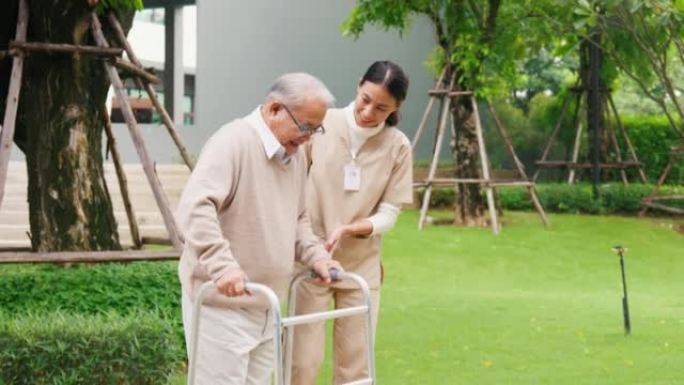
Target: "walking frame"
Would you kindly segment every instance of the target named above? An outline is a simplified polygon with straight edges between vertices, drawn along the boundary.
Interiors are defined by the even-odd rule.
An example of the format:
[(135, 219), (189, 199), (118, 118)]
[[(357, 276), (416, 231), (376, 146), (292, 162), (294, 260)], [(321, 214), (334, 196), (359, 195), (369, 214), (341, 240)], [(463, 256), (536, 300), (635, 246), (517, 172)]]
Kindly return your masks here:
[[(314, 272), (308, 271), (300, 273), (291, 281), (288, 296), (288, 311), (286, 316), (282, 317), (280, 302), (274, 291), (265, 285), (250, 282), (246, 283), (245, 289), (254, 295), (262, 295), (268, 299), (273, 317), (273, 325), (275, 332), (273, 340), (274, 348), (274, 385), (290, 385), (293, 349), (294, 326), (304, 324), (357, 315), (365, 315), (367, 326), (367, 341), (368, 377), (344, 385), (375, 385), (374, 338), (372, 324), (372, 306), (369, 287), (365, 280), (357, 274), (346, 272), (342, 272), (332, 269), (331, 274), (333, 281), (346, 280), (354, 282), (363, 293), (363, 303), (357, 306), (321, 312), (299, 315), (294, 315), (296, 304), (296, 291), (303, 280), (317, 277)], [(198, 335), (200, 328), (202, 303), (207, 294), (212, 290), (216, 290), (215, 284), (210, 281), (200, 286), (193, 308), (192, 313), (188, 376), (188, 385), (195, 385), (196, 369), (196, 360), (198, 349)], [(285, 353), (282, 352), (285, 345)]]

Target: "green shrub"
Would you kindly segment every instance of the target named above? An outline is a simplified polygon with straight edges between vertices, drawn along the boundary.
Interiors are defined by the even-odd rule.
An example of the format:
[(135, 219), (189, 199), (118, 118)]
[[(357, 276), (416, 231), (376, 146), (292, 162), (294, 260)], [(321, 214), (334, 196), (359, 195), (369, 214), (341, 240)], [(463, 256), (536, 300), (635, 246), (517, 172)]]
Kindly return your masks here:
[(591, 186), (582, 184), (573, 185), (561, 184), (546, 184), (538, 188), (541, 202), (545, 209), (552, 212), (567, 213), (581, 213), (596, 214), (602, 212), (600, 204), (593, 199)]
[(600, 190), (601, 194), (601, 203), (604, 210), (611, 213), (634, 213), (641, 210), (641, 203), (644, 198), (649, 196), (653, 189), (653, 185), (634, 184), (627, 186), (620, 184), (611, 184), (602, 186)]
[[(644, 169), (650, 182), (656, 182), (670, 158), (670, 149), (680, 143), (681, 139), (671, 127), (667, 119), (663, 116), (628, 116), (623, 118), (625, 127), (635, 148), (638, 158), (644, 165)], [(681, 157), (674, 165), (665, 183), (672, 184), (684, 184), (684, 157)]]
[(179, 352), (172, 326), (152, 314), (139, 313), (134, 316), (125, 317), (115, 314), (89, 315), (66, 315), (60, 312), (36, 315), (23, 315), (13, 319), (0, 312), (0, 384), (27, 385), (58, 384), (64, 385), (89, 384), (167, 384), (168, 375), (177, 369)]
[(84, 314), (108, 313), (114, 311), (123, 315), (141, 311), (154, 311), (167, 318), (180, 318), (180, 286), (177, 276), (177, 262), (141, 262), (129, 264), (112, 264), (92, 266), (84, 265), (68, 267), (45, 265), (24, 267), (11, 269), (3, 267), (0, 285), (0, 311), (23, 314), (59, 310), (71, 313)]
[[(585, 184), (568, 185), (563, 183), (558, 184), (537, 184), (536, 189), (542, 204), (547, 212), (570, 213), (603, 214), (635, 214), (640, 211), (642, 199), (650, 195), (655, 186), (648, 184), (632, 184), (625, 186), (619, 183), (604, 184), (599, 187), (600, 199), (594, 199), (591, 185)], [(511, 210), (530, 210), (534, 209), (526, 188), (498, 188), (496, 191), (499, 204), (502, 209)], [(453, 206), (454, 198), (454, 191), (450, 188), (436, 188), (432, 190), (431, 201), (431, 208), (449, 208)], [(684, 186), (663, 186), (659, 192), (659, 196), (668, 195), (684, 195)], [(684, 207), (684, 202), (669, 202), (672, 207)], [(418, 202), (422, 201), (423, 189), (418, 191)]]
[(530, 210), (534, 208), (526, 188), (508, 188), (506, 189), (497, 189), (497, 198), (501, 207), (510, 210)]
[(135, 316), (140, 312), (151, 313), (171, 326), (175, 333), (176, 344), (179, 348), (178, 359), (184, 359), (184, 342), (180, 304), (180, 286), (177, 276), (177, 262), (137, 262), (132, 264), (80, 265), (69, 267), (48, 265), (26, 266), (0, 266), (0, 312), (19, 315), (32, 314), (48, 314), (55, 311), (60, 311), (71, 314), (92, 315), (116, 313), (122, 316)]

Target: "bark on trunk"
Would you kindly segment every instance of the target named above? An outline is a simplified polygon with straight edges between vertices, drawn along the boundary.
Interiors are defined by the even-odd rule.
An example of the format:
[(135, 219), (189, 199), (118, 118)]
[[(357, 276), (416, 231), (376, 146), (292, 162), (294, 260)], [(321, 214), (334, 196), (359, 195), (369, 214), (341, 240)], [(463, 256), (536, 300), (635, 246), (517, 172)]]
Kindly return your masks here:
[[(104, 179), (102, 139), (103, 123), (102, 110), (109, 84), (101, 58), (95, 55), (47, 54), (33, 53), (26, 58), (15, 141), (26, 155), (29, 182), (28, 191), (32, 248), (37, 251), (112, 250), (120, 249), (117, 227), (107, 186)], [(28, 41), (93, 45), (89, 24), (90, 9), (85, 1), (61, 0), (31, 0), (30, 5), (30, 16), (28, 28)], [(126, 29), (130, 28), (133, 12), (120, 16)]]
[[(455, 137), (451, 143), (452, 154), (455, 164), (455, 177), (479, 179), (483, 178), (479, 158), (479, 148), (477, 140), (475, 117), (468, 97), (458, 97), (452, 105), (451, 111), (455, 129)], [(454, 224), (462, 226), (474, 226), (483, 227), (487, 226), (486, 207), (481, 191), (481, 186), (477, 184), (458, 184), (454, 208)]]

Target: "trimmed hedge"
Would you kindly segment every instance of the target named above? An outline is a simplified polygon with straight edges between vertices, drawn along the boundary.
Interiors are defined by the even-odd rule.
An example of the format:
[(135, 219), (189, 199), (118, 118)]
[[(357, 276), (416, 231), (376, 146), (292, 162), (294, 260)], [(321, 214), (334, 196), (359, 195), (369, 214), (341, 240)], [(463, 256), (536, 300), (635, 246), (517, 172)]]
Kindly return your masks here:
[(176, 358), (179, 354), (174, 332), (170, 324), (151, 314), (142, 313), (126, 317), (115, 314), (104, 314), (92, 316), (68, 315), (62, 312), (34, 315), (23, 315), (15, 318), (0, 313), (0, 384), (27, 385), (58, 384), (68, 385), (87, 384), (137, 384), (146, 385), (167, 384), (169, 375), (176, 369)]
[[(23, 265), (6, 265), (0, 267), (0, 319), (2, 331), (0, 342), (0, 384), (43, 384), (165, 384), (167, 375), (175, 371), (185, 358), (183, 332), (180, 305), (180, 286), (177, 276), (177, 262), (140, 262), (131, 264), (81, 265), (67, 267), (48, 265), (29, 266)], [(34, 362), (35, 351), (41, 347), (50, 351), (40, 356), (42, 361)], [(33, 377), (23, 382), (16, 382), (16, 375), (22, 371)], [(67, 348), (68, 354), (54, 353)], [(11, 320), (9, 313), (18, 318)]]
[[(670, 150), (681, 142), (682, 138), (679, 138), (677, 133), (672, 129), (666, 117), (662, 116), (623, 116), (623, 122), (637, 153), (638, 158), (644, 165), (644, 169), (648, 177), (651, 182), (656, 182), (670, 158)], [(675, 162), (665, 182), (673, 185), (684, 183), (684, 158), (680, 157), (679, 161)], [(626, 149), (622, 149), (626, 155)]]
[[(569, 213), (604, 214), (636, 214), (641, 208), (641, 200), (649, 195), (653, 189), (654, 185), (632, 184), (626, 186), (617, 183), (600, 185), (599, 189), (600, 195), (598, 200), (594, 199), (591, 185), (585, 184), (537, 184), (536, 189), (544, 207), (548, 212)], [(511, 210), (532, 210), (533, 206), (525, 188), (498, 188), (497, 193), (498, 201), (502, 209)], [(454, 200), (454, 190), (449, 188), (435, 188), (431, 196), (431, 207), (452, 207)], [(684, 186), (663, 186), (658, 195), (684, 194)], [(673, 203), (673, 206), (684, 207), (683, 202)], [(422, 189), (419, 193), (419, 201), (422, 201)]]
[(177, 276), (177, 262), (140, 262), (131, 264), (111, 264), (94, 266), (82, 265), (67, 267), (43, 265), (39, 266), (27, 266), (3, 267), (0, 282), (0, 310), (14, 314), (21, 314), (60, 310), (70, 313), (83, 314), (96, 314), (116, 312), (122, 315), (130, 314), (142, 310), (155, 312), (167, 319), (180, 319), (180, 286)]

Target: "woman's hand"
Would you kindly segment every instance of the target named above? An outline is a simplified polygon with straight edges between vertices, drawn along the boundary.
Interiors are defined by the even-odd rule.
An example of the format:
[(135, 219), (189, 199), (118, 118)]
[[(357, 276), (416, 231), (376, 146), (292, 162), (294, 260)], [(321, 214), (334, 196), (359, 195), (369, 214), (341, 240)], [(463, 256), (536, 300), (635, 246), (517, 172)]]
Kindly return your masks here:
[(350, 225), (343, 225), (334, 230), (333, 232), (327, 240), (325, 244), (325, 250), (332, 254), (337, 248), (341, 239), (349, 235), (350, 233)]

